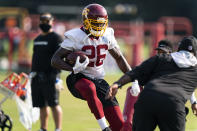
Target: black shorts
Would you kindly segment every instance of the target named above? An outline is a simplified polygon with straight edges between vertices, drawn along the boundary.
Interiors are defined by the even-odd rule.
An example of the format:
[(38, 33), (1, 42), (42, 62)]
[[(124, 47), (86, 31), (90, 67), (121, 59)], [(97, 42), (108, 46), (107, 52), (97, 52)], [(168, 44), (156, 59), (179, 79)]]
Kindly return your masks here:
[(37, 73), (37, 74), (32, 80), (31, 85), (32, 97), (33, 107), (40, 107), (51, 106), (51, 107), (55, 106), (59, 104), (59, 92), (55, 87), (56, 77), (57, 75), (53, 73)]
[(101, 79), (92, 79), (80, 73), (76, 74), (73, 74), (73, 73), (69, 75), (66, 80), (67, 86), (69, 90), (73, 96), (80, 99), (85, 100), (80, 94), (80, 92), (74, 87), (76, 82), (82, 78), (85, 78), (91, 81), (95, 84), (96, 88), (97, 96), (100, 100), (103, 105), (104, 109), (106, 107), (113, 106), (117, 106), (119, 105), (117, 99), (115, 98), (112, 100), (105, 100), (105, 96), (108, 89), (109, 89), (109, 85), (105, 80)]

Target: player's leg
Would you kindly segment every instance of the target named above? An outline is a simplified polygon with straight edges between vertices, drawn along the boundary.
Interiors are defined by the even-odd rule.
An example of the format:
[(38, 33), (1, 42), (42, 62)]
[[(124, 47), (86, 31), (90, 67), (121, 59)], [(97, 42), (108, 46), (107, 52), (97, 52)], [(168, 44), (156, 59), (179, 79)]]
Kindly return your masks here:
[(122, 127), (123, 123), (123, 117), (120, 109), (119, 106), (117, 99), (115, 98), (112, 100), (108, 100), (110, 99), (106, 100), (105, 98), (106, 92), (107, 92), (109, 88), (109, 84), (104, 80), (98, 80), (93, 82), (95, 83), (97, 90), (97, 95), (101, 102), (102, 102), (105, 115), (105, 116), (108, 121), (110, 125), (110, 127), (112, 130), (113, 131), (120, 131)]
[(94, 83), (91, 81), (85, 78), (81, 78), (83, 79), (78, 80), (75, 85), (75, 87), (80, 93), (82, 97), (86, 100), (91, 111), (94, 115), (98, 122), (102, 130), (106, 128), (108, 126), (104, 116), (103, 107), (101, 102), (97, 96), (96, 88)]
[(112, 130), (113, 131), (120, 131), (122, 127), (124, 122), (121, 111), (119, 106), (108, 106), (110, 107), (105, 107), (104, 110), (105, 116), (109, 123), (110, 123), (110, 127)]
[(57, 106), (51, 107), (53, 115), (54, 123), (55, 121), (56, 131), (61, 131), (62, 127), (62, 109), (60, 105), (55, 105)]
[(42, 130), (45, 131), (47, 130), (48, 124), (48, 116), (49, 114), (45, 101), (43, 93), (44, 95), (43, 85), (44, 87), (43, 83), (40, 82), (40, 80), (39, 75), (37, 75), (32, 79), (31, 84), (32, 101), (33, 107), (39, 107), (40, 109), (40, 125)]
[(47, 130), (48, 126), (49, 113), (50, 113), (49, 107), (45, 106), (46, 107), (41, 107), (40, 110), (40, 121), (41, 129)]
[(49, 81), (48, 82), (45, 87), (47, 87), (46, 90), (47, 94), (46, 92), (45, 97), (49, 106), (50, 106), (52, 111), (54, 123), (55, 123), (56, 131), (61, 131), (62, 127), (62, 110), (60, 105), (59, 104), (59, 92), (58, 88), (57, 90), (55, 86), (56, 76), (55, 74), (51, 74), (50, 77)]

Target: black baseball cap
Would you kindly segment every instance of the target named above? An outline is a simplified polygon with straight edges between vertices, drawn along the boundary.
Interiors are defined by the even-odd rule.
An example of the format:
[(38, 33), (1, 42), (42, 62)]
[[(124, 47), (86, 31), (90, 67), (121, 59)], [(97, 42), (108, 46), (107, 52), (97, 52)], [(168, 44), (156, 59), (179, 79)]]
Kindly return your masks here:
[(45, 20), (49, 21), (54, 19), (52, 15), (53, 14), (47, 13), (45, 13), (40, 16), (40, 21), (45, 21)]
[(168, 40), (163, 40), (159, 41), (157, 49), (156, 47), (155, 50), (162, 50), (166, 52), (167, 53), (171, 53), (173, 49), (172, 47), (172, 43)]
[(184, 50), (194, 53), (195, 56), (197, 56), (197, 39), (193, 36), (187, 36), (183, 38), (179, 43), (178, 51), (183, 50)]

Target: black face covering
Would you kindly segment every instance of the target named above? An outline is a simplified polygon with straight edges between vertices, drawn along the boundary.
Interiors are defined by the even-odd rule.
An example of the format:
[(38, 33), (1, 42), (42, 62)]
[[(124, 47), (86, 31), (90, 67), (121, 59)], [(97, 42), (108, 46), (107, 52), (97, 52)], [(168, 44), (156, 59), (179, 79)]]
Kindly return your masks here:
[(42, 31), (44, 32), (48, 32), (50, 30), (51, 26), (52, 25), (46, 24), (40, 24), (39, 26)]

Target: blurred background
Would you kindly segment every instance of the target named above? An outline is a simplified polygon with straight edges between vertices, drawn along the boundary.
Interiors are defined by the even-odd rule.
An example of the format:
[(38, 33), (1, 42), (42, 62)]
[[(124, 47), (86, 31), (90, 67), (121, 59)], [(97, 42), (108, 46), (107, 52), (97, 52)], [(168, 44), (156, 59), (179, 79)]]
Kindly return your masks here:
[(195, 12), (197, 5), (197, 1), (193, 0), (164, 0), (166, 1), (158, 0), (110, 0), (100, 1), (76, 0), (72, 1), (64, 0), (24, 0), (1, 0), (0, 3), (0, 71), (29, 72), (31, 67), (32, 41), (38, 34), (40, 30), (38, 29), (39, 17), (40, 13), (49, 12), (55, 16), (55, 21), (54, 30), (63, 36), (64, 32), (72, 28), (81, 26), (81, 11), (87, 4), (94, 3), (98, 3), (102, 5), (107, 9), (109, 16), (110, 26), (114, 28), (116, 37), (123, 52), (131, 66), (138, 65), (143, 60), (155, 54), (154, 48), (156, 47), (159, 40), (166, 38), (174, 42), (174, 49), (176, 51), (177, 43), (184, 35), (197, 35), (197, 15)]

